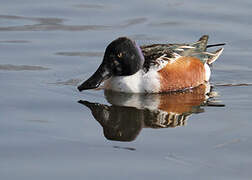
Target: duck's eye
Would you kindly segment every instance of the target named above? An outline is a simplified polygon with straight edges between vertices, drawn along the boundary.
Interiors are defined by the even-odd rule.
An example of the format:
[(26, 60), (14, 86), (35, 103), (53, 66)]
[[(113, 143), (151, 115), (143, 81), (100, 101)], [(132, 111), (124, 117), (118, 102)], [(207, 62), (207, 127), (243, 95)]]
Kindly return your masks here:
[(117, 56), (119, 57), (117, 58), (120, 58), (124, 55), (121, 53), (120, 52)]

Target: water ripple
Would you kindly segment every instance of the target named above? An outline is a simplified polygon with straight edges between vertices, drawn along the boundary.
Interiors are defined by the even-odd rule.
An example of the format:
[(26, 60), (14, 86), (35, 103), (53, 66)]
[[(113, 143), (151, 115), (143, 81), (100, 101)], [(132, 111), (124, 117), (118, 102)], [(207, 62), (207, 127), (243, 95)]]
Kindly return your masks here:
[(0, 70), (11, 71), (22, 71), (26, 70), (31, 71), (48, 70), (49, 68), (44, 67), (40, 66), (36, 66), (24, 65), (15, 65), (7, 64), (3, 64), (1, 65), (0, 66)]
[(54, 31), (58, 30), (67, 31), (77, 31), (98, 30), (108, 30), (120, 28), (126, 28), (131, 26), (140, 24), (146, 22), (147, 18), (136, 18), (130, 19), (114, 25), (69, 25), (63, 24), (65, 20), (60, 18), (38, 18), (32, 17), (16, 16), (4, 15), (0, 15), (0, 19), (14, 20), (18, 20), (23, 21), (23, 20), (34, 21), (37, 23), (33, 24), (26, 24), (14, 26), (0, 26), (0, 31)]
[(92, 9), (103, 9), (106, 7), (104, 5), (100, 4), (78, 4), (73, 6), (79, 8)]
[(54, 54), (58, 55), (67, 56), (79, 56), (94, 57), (98, 57), (103, 56), (104, 53), (102, 52), (58, 52)]
[(0, 43), (28, 43), (31, 41), (23, 40), (1, 40)]

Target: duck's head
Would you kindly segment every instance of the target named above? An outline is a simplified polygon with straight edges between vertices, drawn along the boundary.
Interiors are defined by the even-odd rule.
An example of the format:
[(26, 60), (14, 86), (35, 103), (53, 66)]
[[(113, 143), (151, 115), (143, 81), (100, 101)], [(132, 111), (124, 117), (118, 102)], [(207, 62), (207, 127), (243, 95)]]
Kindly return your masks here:
[(78, 88), (79, 91), (96, 88), (105, 80), (113, 76), (127, 76), (135, 74), (138, 70), (142, 68), (144, 62), (144, 58), (141, 50), (139, 46), (132, 40), (126, 37), (121, 37), (111, 42), (106, 48), (103, 60), (101, 64), (94, 74), (87, 80), (81, 84)]

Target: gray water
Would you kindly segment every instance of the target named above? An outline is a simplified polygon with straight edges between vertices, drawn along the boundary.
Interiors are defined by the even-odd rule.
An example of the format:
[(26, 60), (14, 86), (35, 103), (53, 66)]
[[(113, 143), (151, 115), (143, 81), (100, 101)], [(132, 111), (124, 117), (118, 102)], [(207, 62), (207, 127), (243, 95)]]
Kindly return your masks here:
[[(199, 1), (167, 1), (163, 0), (153, 1), (101, 1), (93, 0), (53, 1), (15, 0), (7, 1), (1, 0), (0, 13), (0, 115), (0, 178), (6, 180), (83, 179), (201, 179), (210, 180), (214, 179), (243, 180), (252, 178), (252, 119), (252, 85), (252, 20), (252, 4), (250, 0), (237, 1), (233, 0), (228, 2), (215, 0), (207, 2)], [(126, 107), (112, 103), (107, 94), (102, 91), (88, 91), (79, 93), (75, 87), (79, 82), (88, 78), (96, 69), (101, 62), (104, 50), (108, 43), (120, 36), (129, 36), (139, 44), (162, 43), (179, 43), (196, 41), (202, 34), (209, 34), (211, 43), (227, 43), (223, 53), (213, 66), (211, 82), (217, 95), (212, 102), (224, 106), (210, 106), (202, 100), (202, 105), (185, 112), (186, 120), (174, 125), (158, 123), (157, 116), (144, 108)], [(99, 107), (109, 109), (112, 118), (105, 122), (103, 117), (95, 117), (87, 103), (98, 103)], [(122, 127), (119, 135), (131, 128), (136, 130), (130, 139), (113, 138), (113, 127)], [(129, 124), (122, 115), (129, 113)], [(111, 123), (107, 134), (103, 126)], [(151, 102), (156, 97), (149, 97)], [(80, 99), (87, 105), (79, 103)], [(93, 111), (98, 111), (95, 106)]]

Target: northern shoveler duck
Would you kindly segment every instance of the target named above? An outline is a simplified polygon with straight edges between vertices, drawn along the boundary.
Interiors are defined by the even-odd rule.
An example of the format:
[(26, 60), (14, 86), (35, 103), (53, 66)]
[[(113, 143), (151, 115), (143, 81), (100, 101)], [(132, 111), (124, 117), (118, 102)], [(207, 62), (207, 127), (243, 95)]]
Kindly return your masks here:
[(223, 45), (225, 44), (219, 44), (207, 45), (208, 36), (204, 34), (197, 42), (190, 44), (159, 44), (147, 45), (139, 47), (134, 41), (126, 37), (121, 37), (113, 41), (107, 46), (102, 63), (94, 74), (87, 80), (78, 87), (79, 91), (90, 89), (98, 88), (103, 81), (104, 83), (104, 88), (108, 90), (131, 93), (156, 93), (176, 91), (197, 87), (205, 82), (209, 81), (211, 73), (209, 65), (213, 63), (218, 58), (224, 49), (221, 48), (214, 52), (207, 52), (206, 49), (210, 47)]

